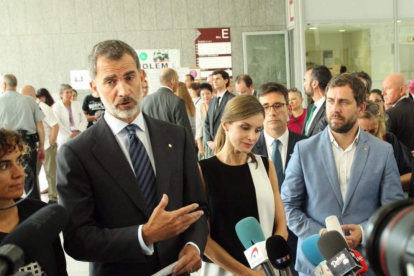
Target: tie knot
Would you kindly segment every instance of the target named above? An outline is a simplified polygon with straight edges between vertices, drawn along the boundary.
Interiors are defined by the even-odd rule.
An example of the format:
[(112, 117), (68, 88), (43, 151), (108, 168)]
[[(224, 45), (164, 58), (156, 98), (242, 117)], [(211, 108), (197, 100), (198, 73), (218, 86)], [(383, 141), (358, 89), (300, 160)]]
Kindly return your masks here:
[(275, 139), (273, 142), (273, 146), (276, 147), (278, 147), (280, 144), (281, 143), (280, 140)]
[(130, 124), (125, 127), (125, 128), (127, 131), (129, 135), (136, 135), (136, 131), (138, 127), (138, 126), (134, 124)]

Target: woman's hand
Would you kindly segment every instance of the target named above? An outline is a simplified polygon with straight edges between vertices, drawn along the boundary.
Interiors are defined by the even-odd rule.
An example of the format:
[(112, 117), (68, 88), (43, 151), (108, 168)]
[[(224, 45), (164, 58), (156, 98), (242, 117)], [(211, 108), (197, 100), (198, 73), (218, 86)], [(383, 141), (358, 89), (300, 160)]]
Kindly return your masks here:
[(199, 149), (199, 152), (200, 156), (204, 156), (205, 154), (204, 150), (203, 149)]

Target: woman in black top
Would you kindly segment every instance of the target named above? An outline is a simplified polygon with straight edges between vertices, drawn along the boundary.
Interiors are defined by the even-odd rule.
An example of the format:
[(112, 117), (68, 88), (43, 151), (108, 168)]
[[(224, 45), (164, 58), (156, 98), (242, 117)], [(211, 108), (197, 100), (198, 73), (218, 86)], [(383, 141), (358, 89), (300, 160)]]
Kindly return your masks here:
[[(31, 215), (46, 205), (45, 203), (36, 200), (26, 199), (20, 202), (16, 206), (16, 202), (22, 196), (24, 188), (24, 182), (23, 155), (27, 153), (27, 148), (20, 135), (16, 132), (10, 130), (0, 129), (0, 242), (22, 222)], [(67, 275), (66, 268), (66, 263), (59, 237), (58, 236), (52, 245), (43, 247), (37, 256), (36, 261), (21, 268), (20, 271), (31, 272), (34, 276), (43, 275)]]
[(242, 219), (249, 217), (255, 217), (259, 222), (266, 238), (275, 234), (281, 235), (287, 239), (287, 229), (283, 205), (279, 193), (275, 167), (271, 161), (261, 156), (252, 154), (251, 151), (258, 139), (263, 126), (264, 116), (264, 110), (261, 104), (253, 95), (237, 96), (226, 104), (219, 129), (215, 139), (216, 149), (216, 155), (210, 158), (199, 162), (200, 170), (209, 203), (211, 213), (209, 222), (210, 232), (204, 254), (205, 256), (201, 275), (215, 276), (232, 275), (265, 275), (263, 271), (254, 271), (250, 269), (246, 258), (243, 253), (245, 249), (239, 240), (235, 231), (235, 225)]

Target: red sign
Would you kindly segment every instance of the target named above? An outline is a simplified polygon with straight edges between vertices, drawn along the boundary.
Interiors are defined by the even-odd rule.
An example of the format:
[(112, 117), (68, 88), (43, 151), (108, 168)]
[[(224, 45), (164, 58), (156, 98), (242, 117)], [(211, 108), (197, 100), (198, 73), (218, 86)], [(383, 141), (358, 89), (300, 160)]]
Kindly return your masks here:
[(201, 77), (204, 79), (215, 70), (225, 70), (232, 76), (231, 38), (230, 40), (230, 28), (209, 28), (205, 29), (196, 29), (196, 38), (195, 42), (196, 54), (196, 64), (201, 70)]

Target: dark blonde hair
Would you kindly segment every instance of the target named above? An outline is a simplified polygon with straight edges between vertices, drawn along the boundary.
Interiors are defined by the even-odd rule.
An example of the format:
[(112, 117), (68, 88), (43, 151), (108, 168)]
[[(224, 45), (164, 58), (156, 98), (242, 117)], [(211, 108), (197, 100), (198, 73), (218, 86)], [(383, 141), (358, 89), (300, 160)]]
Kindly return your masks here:
[[(242, 120), (246, 119), (255, 115), (262, 114), (264, 119), (265, 115), (264, 109), (257, 98), (251, 95), (243, 95), (232, 98), (226, 105), (221, 118), (221, 123), (219, 127), (214, 141), (216, 146), (215, 151), (216, 155), (224, 146), (226, 139), (226, 134), (223, 128), (223, 123), (231, 123)], [(249, 152), (248, 155), (252, 160), (252, 162), (257, 163), (256, 159), (253, 153)]]
[(22, 137), (19, 133), (15, 131), (2, 128), (0, 130), (0, 158), (2, 158), (6, 155), (12, 153), (17, 149), (22, 153), (20, 154), (24, 155), (28, 152), (28, 148), (27, 146), (23, 141)]
[(372, 119), (376, 119), (378, 123), (378, 128), (377, 132), (375, 136), (380, 139), (383, 140), (383, 136), (385, 135), (386, 131), (385, 117), (380, 113), (379, 109), (379, 105), (370, 100), (366, 101), (366, 106), (367, 104), (365, 111), (357, 118), (362, 119), (368, 119), (368, 120)]
[(177, 96), (183, 99), (188, 113), (191, 117), (194, 117), (195, 113), (195, 106), (189, 93), (186, 86), (183, 82), (179, 82), (179, 85), (177, 91)]

